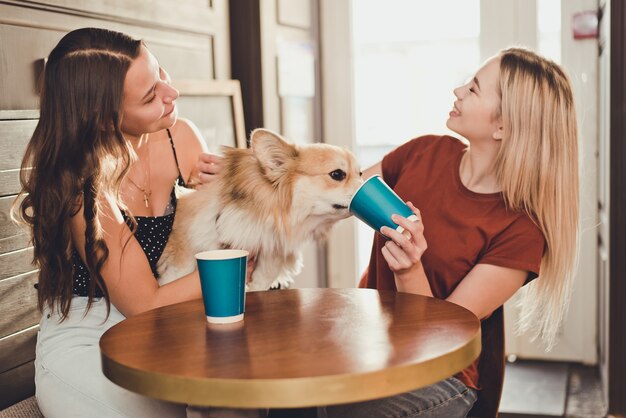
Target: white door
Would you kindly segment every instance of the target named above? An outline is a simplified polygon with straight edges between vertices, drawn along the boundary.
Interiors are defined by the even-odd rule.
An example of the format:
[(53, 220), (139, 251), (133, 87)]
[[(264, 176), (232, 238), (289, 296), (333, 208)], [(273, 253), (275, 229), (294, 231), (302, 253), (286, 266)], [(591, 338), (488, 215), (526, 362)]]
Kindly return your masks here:
[[(520, 357), (588, 362), (596, 362), (596, 207), (596, 73), (597, 57), (595, 40), (573, 41), (570, 23), (573, 12), (594, 9), (594, 0), (546, 0), (441, 0), (437, 1), (391, 0), (384, 2), (369, 0), (346, 1), (322, 0), (320, 4), (324, 138), (327, 142), (350, 147), (356, 152), (364, 167), (381, 159), (387, 151), (415, 136), (428, 133), (446, 133), (445, 122), (452, 98), (452, 90), (474, 72), (486, 58), (511, 45), (525, 46), (543, 53), (562, 63), (571, 76), (578, 105), (583, 162), (581, 207), (583, 224), (581, 256), (571, 308), (558, 343), (549, 354), (525, 336), (515, 336), (514, 327), (517, 314), (512, 303), (505, 305), (507, 351)], [(341, 223), (329, 240), (329, 285), (337, 287), (354, 286), (368, 262), (373, 232), (352, 219)]]

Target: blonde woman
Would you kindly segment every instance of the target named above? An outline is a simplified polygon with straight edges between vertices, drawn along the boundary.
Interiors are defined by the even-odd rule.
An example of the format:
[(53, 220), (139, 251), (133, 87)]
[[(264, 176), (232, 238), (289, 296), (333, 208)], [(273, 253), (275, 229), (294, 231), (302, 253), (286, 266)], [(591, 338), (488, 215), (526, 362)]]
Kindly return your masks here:
[(499, 401), (504, 359), (504, 343), (502, 305), (522, 286), (527, 285), (522, 300), (521, 330), (531, 329), (551, 347), (568, 304), (578, 238), (578, 160), (576, 119), (571, 86), (562, 69), (552, 62), (524, 49), (510, 48), (488, 60), (468, 83), (454, 90), (456, 98), (446, 126), (469, 141), (468, 145), (450, 136), (424, 136), (408, 142), (385, 156), (381, 162), (366, 170), (365, 176), (380, 174), (401, 197), (408, 201), (419, 220), (414, 223), (398, 216), (395, 221), (411, 233), (410, 239), (388, 228), (381, 230), (390, 240), (376, 234), (369, 267), (360, 283), (361, 287), (389, 289), (437, 297), (461, 305), (475, 314), (482, 321), (482, 352), (480, 358), (457, 375), (425, 388), (386, 399), (327, 408), (329, 417), (435, 417), (496, 416)]

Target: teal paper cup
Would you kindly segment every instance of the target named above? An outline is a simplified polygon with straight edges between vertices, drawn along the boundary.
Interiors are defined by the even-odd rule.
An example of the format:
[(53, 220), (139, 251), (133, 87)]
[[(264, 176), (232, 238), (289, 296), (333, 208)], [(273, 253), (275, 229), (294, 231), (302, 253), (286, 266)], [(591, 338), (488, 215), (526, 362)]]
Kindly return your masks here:
[(404, 233), (404, 228), (391, 221), (391, 215), (396, 214), (416, 222), (417, 217), (401, 198), (384, 182), (380, 176), (374, 175), (362, 184), (352, 198), (349, 207), (349, 211), (376, 231), (379, 232), (383, 225)]
[(201, 252), (195, 255), (199, 273), (206, 318), (209, 323), (218, 324), (227, 324), (243, 320), (245, 307), (245, 295), (246, 273), (248, 252), (243, 250), (232, 250), (217, 250)]

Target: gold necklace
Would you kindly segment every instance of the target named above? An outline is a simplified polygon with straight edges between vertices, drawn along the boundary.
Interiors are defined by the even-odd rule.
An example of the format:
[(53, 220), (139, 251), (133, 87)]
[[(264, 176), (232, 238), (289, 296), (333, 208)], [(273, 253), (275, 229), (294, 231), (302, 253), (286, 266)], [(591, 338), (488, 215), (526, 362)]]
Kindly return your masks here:
[(150, 151), (149, 142), (146, 142), (147, 152), (147, 158), (146, 156), (147, 162), (146, 167), (144, 170), (144, 180), (145, 182), (144, 187), (139, 186), (130, 176), (126, 176), (131, 183), (134, 186), (143, 193), (143, 198), (146, 208), (150, 207), (149, 206), (149, 200), (152, 193), (150, 185)]

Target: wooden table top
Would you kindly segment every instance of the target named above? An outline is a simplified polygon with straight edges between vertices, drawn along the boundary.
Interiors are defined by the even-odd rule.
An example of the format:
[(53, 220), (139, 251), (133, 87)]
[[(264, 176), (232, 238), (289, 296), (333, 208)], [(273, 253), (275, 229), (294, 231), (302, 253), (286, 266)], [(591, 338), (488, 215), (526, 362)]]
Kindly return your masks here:
[(289, 408), (327, 405), (386, 397), (435, 383), (465, 368), (479, 355), (481, 346), (480, 323), (476, 317), (466, 309), (445, 301), (411, 294), (365, 289), (297, 289), (247, 293), (245, 320), (235, 325), (207, 325), (201, 299), (155, 309), (127, 319), (110, 328), (100, 339), (103, 373), (115, 383), (137, 393), (164, 400), (195, 405), (252, 408)]

